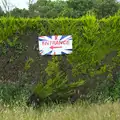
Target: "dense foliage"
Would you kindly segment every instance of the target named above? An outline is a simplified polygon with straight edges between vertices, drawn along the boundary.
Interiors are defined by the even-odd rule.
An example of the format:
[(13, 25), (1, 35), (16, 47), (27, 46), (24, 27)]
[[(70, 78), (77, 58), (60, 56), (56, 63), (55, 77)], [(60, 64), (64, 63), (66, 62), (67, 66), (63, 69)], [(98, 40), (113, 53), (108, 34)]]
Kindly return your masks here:
[(109, 17), (109, 16), (113, 15), (118, 11), (120, 7), (120, 3), (116, 0), (65, 0), (67, 1), (59, 0), (54, 0), (56, 1), (48, 0), (36, 0), (38, 1), (34, 3), (33, 4), (31, 0), (29, 0), (29, 5), (28, 10), (26, 9), (20, 9), (16, 7), (13, 9), (9, 11), (8, 8), (10, 8), (9, 3), (7, 3), (7, 0), (3, 0), (4, 5), (3, 5), (6, 12), (4, 13), (2, 9), (0, 9), (0, 16), (7, 16), (22, 17), (34, 17), (38, 16), (42, 18), (48, 18), (65, 17), (69, 17), (76, 18), (80, 17), (84, 15), (88, 12), (92, 12), (92, 13), (96, 14), (97, 18)]
[[(74, 95), (74, 90), (77, 88), (79, 92), (79, 96), (86, 95), (90, 92), (90, 96), (96, 95), (90, 91), (94, 90), (99, 82), (99, 86), (103, 87), (101, 83), (105, 84), (109, 86), (107, 97), (111, 96), (113, 98), (116, 96), (115, 100), (119, 98), (119, 86), (118, 86), (116, 85), (120, 83), (116, 77), (119, 70), (120, 58), (120, 33), (119, 35), (120, 27), (120, 16), (118, 15), (111, 17), (98, 20), (95, 16), (86, 15), (78, 19), (66, 18), (46, 19), (36, 18), (32, 19), (28, 18), (15, 18), (11, 17), (7, 18), (3, 17), (0, 20), (0, 62), (0, 80), (5, 81), (17, 82), (19, 77), (19, 73), (23, 73), (27, 75), (27, 80), (21, 83), (23, 88), (25, 84), (30, 84), (34, 87), (32, 92), (38, 95), (42, 101), (51, 100), (58, 100), (65, 99), (71, 96), (71, 94)], [(40, 35), (54, 35), (56, 34), (69, 35), (70, 33), (73, 37), (73, 53), (70, 55), (58, 57), (53, 57), (51, 61), (51, 56), (40, 56), (38, 50), (38, 44), (37, 37)], [(113, 90), (116, 86), (118, 87), (118, 89)], [(111, 91), (116, 91), (112, 93), (114, 94), (110, 94)], [(98, 97), (100, 93), (98, 88)], [(114, 87), (110, 91), (109, 89)]]

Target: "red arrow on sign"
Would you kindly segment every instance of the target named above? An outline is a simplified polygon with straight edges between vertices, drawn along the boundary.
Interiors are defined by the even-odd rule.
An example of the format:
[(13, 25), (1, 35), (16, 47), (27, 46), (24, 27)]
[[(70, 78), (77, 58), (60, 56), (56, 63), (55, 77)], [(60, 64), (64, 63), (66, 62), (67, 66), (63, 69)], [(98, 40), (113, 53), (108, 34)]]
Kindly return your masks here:
[(52, 49), (57, 48), (62, 48), (62, 46), (51, 46), (50, 48)]

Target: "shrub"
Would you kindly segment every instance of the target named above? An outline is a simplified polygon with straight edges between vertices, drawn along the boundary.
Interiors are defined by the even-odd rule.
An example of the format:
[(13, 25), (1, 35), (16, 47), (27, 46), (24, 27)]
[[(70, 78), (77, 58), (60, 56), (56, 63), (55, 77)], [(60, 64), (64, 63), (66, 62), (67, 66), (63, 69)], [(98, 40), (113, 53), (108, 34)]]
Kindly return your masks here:
[[(2, 80), (17, 80), (18, 71), (26, 71), (29, 76), (30, 81), (34, 81), (38, 83), (34, 91), (41, 97), (46, 98), (50, 97), (54, 99), (53, 94), (56, 95), (55, 98), (60, 96), (63, 90), (69, 96), (68, 92), (74, 89), (68, 85), (73, 85), (76, 81), (82, 80), (86, 81), (83, 87), (80, 87), (80, 94), (88, 93), (90, 89), (96, 86), (98, 76), (101, 80), (104, 76), (108, 80), (114, 81), (113, 71), (120, 63), (120, 47), (119, 49), (120, 42), (119, 38), (120, 38), (119, 30), (120, 26), (120, 16), (118, 15), (107, 18), (102, 18), (104, 19), (99, 20), (94, 16), (87, 15), (77, 19), (67, 18), (46, 19), (36, 18), (32, 19), (28, 18), (11, 18), (13, 17), (7, 18), (1, 17), (0, 20), (0, 58), (1, 62), (0, 67), (0, 75)], [(57, 62), (53, 59), (51, 62), (47, 62), (53, 57), (44, 56), (40, 56), (36, 50), (35, 45), (37, 48), (36, 42), (38, 36), (43, 35), (53, 35), (58, 34), (66, 35), (71, 34), (73, 37), (73, 52), (71, 55), (63, 56)], [(79, 86), (79, 81), (78, 84), (75, 84), (75, 88)], [(26, 62), (26, 58), (29, 58)]]
[[(30, 94), (31, 87), (28, 81), (28, 79), (26, 73), (19, 73), (19, 80), (16, 82), (1, 82), (0, 85), (0, 104), (2, 101), (2, 104), (6, 104), (13, 105), (17, 104), (17, 105), (22, 103), (22, 102), (24, 103), (27, 99), (27, 98)], [(26, 81), (27, 79), (27, 83)]]
[[(53, 61), (49, 61), (48, 66), (50, 66), (46, 68), (46, 72), (48, 73), (48, 79), (44, 85), (42, 82), (41, 82), (36, 85), (33, 91), (33, 93), (29, 99), (27, 103), (28, 105), (32, 104), (36, 106), (36, 105), (40, 105), (42, 103), (47, 103), (52, 101), (53, 102), (62, 102), (67, 100), (68, 101), (70, 97), (72, 97), (74, 94), (74, 90), (78, 87), (82, 85), (83, 85), (84, 81), (85, 80), (79, 80), (76, 82), (70, 83), (66, 75), (63, 71), (60, 70), (60, 63), (58, 58), (57, 57), (53, 57)], [(38, 102), (37, 100), (38, 98)]]

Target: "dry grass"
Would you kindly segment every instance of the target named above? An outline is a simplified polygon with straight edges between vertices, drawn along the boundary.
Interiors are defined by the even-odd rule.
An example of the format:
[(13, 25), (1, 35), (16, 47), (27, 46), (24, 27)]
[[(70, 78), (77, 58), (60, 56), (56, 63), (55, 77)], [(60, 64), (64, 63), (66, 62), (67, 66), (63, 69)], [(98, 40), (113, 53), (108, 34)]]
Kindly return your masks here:
[(53, 105), (53, 106), (48, 108), (46, 107), (42, 107), (41, 110), (34, 110), (31, 108), (19, 107), (9, 108), (1, 106), (0, 109), (0, 120), (120, 120), (120, 104), (118, 103), (108, 103), (100, 105), (94, 104), (95, 105), (90, 105), (82, 104), (82, 105), (78, 103), (74, 105)]

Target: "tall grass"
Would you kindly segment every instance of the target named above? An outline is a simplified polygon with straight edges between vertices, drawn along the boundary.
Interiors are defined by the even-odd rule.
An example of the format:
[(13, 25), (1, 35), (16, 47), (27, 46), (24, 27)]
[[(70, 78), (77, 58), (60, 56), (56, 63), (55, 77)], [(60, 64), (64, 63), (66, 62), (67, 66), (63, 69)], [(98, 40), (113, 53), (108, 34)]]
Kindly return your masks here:
[(15, 107), (11, 108), (0, 106), (0, 120), (120, 120), (120, 105), (117, 101), (116, 103), (109, 103), (98, 105), (100, 104), (90, 104), (92, 105), (87, 104), (83, 104), (77, 103), (73, 105), (68, 104), (66, 105), (53, 105), (50, 107), (43, 106), (40, 110), (33, 110), (32, 108), (20, 107)]

